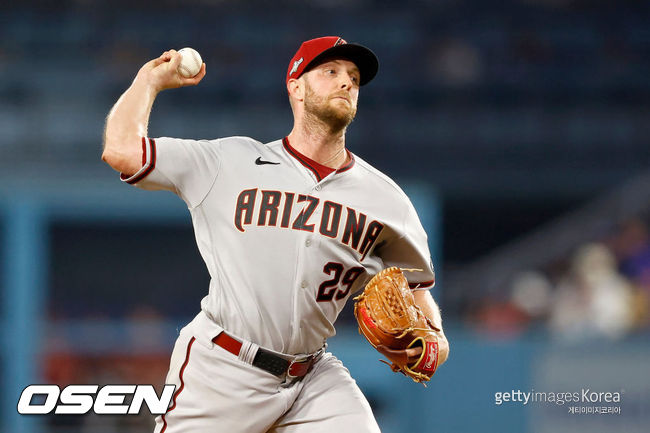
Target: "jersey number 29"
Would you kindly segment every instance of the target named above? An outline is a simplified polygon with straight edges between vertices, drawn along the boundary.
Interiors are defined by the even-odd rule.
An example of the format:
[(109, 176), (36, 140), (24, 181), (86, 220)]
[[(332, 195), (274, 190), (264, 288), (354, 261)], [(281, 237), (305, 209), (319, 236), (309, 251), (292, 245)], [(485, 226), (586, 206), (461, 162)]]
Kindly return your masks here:
[(341, 263), (333, 262), (328, 262), (323, 269), (324, 273), (332, 276), (332, 278), (324, 282), (319, 286), (318, 293), (316, 300), (319, 302), (331, 301), (335, 296), (337, 301), (338, 300), (345, 298), (350, 291), (352, 285), (355, 281), (363, 272), (365, 268), (359, 267), (353, 267), (347, 270), (347, 272), (343, 273), (344, 267)]

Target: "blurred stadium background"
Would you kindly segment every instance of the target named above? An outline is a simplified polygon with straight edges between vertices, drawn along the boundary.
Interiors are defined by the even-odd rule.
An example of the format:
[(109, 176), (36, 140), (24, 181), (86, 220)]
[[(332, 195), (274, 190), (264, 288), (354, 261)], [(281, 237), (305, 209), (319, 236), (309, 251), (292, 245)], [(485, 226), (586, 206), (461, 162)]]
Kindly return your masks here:
[[(411, 195), (428, 231), (439, 279), (434, 293), (441, 305), (452, 350), (450, 359), (426, 389), (390, 373), (355, 329), (349, 310), (345, 310), (329, 348), (344, 361), (368, 396), (384, 432), (650, 432), (650, 122), (650, 1), (512, 0), (405, 0), (398, 2), (375, 0), (262, 1), (194, 0), (171, 2), (78, 0), (5, 2), (0, 7), (0, 313), (2, 323), (0, 432), (151, 432), (151, 416), (24, 417), (16, 413), (19, 392), (31, 383), (147, 383), (162, 385), (176, 332), (195, 315), (209, 279), (195, 245), (189, 217), (181, 201), (167, 193), (145, 193), (125, 185), (99, 160), (104, 117), (143, 63), (167, 49), (192, 46), (202, 54), (209, 73), (199, 87), (161, 93), (153, 110), (150, 134), (197, 138), (247, 134), (264, 142), (280, 138), (290, 130), (291, 117), (283, 82), (288, 61), (302, 39), (335, 33), (373, 48), (382, 62), (378, 78), (362, 91), (358, 118), (348, 131), (348, 147), (401, 183)], [(495, 404), (495, 393), (511, 391), (575, 392), (584, 389), (622, 393), (618, 414), (571, 414), (569, 404)]]

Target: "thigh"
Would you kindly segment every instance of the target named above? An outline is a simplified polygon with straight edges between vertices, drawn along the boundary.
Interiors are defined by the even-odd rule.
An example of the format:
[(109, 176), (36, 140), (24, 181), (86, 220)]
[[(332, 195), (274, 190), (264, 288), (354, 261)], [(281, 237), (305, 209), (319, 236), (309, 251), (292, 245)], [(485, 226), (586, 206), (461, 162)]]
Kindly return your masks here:
[(276, 433), (348, 433), (379, 433), (380, 431), (367, 400), (342, 363), (330, 353), (326, 353), (323, 358), (319, 361), (312, 372), (304, 378), (299, 392), (291, 407), (269, 432)]
[(166, 414), (156, 418), (155, 433), (221, 433), (245, 433), (265, 432), (284, 411), (286, 404), (277, 393), (278, 379), (269, 373), (240, 361), (237, 357), (218, 346), (207, 343), (201, 339), (195, 338), (189, 330), (184, 329), (177, 340), (172, 356), (166, 383), (175, 384), (176, 388), (172, 402)]

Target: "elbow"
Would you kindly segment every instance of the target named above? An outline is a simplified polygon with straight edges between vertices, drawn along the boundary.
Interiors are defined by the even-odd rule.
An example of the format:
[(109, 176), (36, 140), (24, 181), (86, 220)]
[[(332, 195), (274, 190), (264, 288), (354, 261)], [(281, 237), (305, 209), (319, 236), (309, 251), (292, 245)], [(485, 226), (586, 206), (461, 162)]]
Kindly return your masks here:
[(106, 149), (106, 147), (105, 146), (101, 155), (101, 160), (106, 163), (110, 165), (111, 156), (110, 151)]
[(112, 148), (108, 146), (105, 141), (104, 149), (101, 155), (101, 160), (106, 163), (113, 168), (119, 171), (119, 156)]
[(104, 140), (104, 147), (101, 156), (101, 160), (108, 164), (112, 168), (117, 171), (128, 175), (137, 172), (141, 167), (140, 158), (141, 160), (141, 154), (139, 149), (136, 145), (128, 147), (120, 144), (126, 141), (122, 140), (117, 140), (107, 135)]
[(103, 150), (101, 156), (101, 160), (112, 166), (111, 162), (115, 157), (115, 153), (113, 150), (115, 147), (115, 140), (111, 136), (111, 135), (106, 128), (103, 135)]

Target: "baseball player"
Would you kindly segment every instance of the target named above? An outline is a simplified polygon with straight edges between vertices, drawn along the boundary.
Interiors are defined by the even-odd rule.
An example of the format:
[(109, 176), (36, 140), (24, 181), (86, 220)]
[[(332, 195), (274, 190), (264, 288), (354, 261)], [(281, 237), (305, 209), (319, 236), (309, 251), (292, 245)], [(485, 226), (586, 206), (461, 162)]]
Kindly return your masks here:
[[(191, 213), (197, 244), (211, 276), (209, 294), (201, 301), (201, 311), (180, 333), (173, 351), (167, 381), (177, 386), (167, 414), (157, 417), (155, 432), (247, 432), (379, 432), (368, 403), (342, 363), (326, 350), (326, 340), (335, 334), (334, 323), (347, 300), (375, 274), (387, 266), (422, 269), (407, 275), (418, 305), (438, 328), (442, 329), (439, 310), (428, 290), (435, 284), (426, 235), (409, 199), (394, 182), (345, 147), (345, 132), (356, 113), (360, 87), (370, 82), (378, 71), (378, 61), (372, 50), (336, 37), (322, 37), (304, 42), (289, 63), (285, 81), (295, 122), (288, 136), (266, 144), (247, 137), (231, 137), (212, 140), (198, 140), (148, 137), (148, 120), (154, 99), (161, 90), (198, 84), (206, 74), (205, 63), (196, 77), (183, 79), (177, 71), (181, 56), (173, 49), (146, 63), (107, 116), (102, 159), (121, 174), (122, 181), (144, 189), (172, 191), (185, 201)], [(440, 332), (438, 364), (444, 363), (448, 352), (447, 339)], [(420, 347), (405, 351), (409, 359), (419, 357)]]

